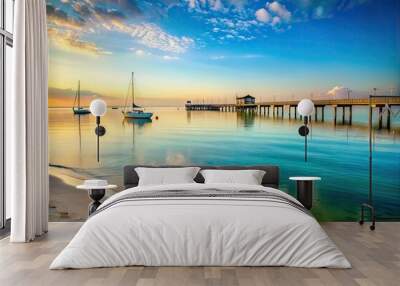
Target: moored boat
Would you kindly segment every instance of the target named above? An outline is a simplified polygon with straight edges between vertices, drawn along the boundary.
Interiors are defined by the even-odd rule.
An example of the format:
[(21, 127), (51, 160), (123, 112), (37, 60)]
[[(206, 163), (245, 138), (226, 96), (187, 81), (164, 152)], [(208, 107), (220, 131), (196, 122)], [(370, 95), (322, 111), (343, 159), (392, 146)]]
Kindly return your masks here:
[(131, 93), (132, 105), (130, 109), (127, 109), (127, 105), (129, 94), (129, 92), (128, 92), (125, 103), (125, 107), (123, 111), (122, 112), (125, 118), (140, 119), (150, 119), (153, 115), (153, 113), (149, 112), (145, 112), (143, 108), (139, 106), (134, 103), (134, 74), (132, 71), (131, 82)]
[[(82, 115), (89, 114), (91, 113), (89, 109), (82, 107), (81, 108), (80, 101), (80, 81), (78, 81), (78, 88), (75, 97), (73, 107), (72, 109), (74, 114), (78, 115)], [(76, 105), (77, 102), (77, 107)]]

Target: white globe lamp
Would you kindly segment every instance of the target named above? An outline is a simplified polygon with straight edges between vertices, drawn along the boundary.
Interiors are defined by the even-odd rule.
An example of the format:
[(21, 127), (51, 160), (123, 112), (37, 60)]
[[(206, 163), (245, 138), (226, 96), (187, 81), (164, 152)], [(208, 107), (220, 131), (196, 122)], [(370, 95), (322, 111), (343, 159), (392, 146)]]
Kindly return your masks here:
[(300, 115), (305, 116), (310, 116), (314, 111), (314, 103), (309, 99), (303, 99), (298, 103), (297, 108), (297, 109)]
[(307, 127), (308, 123), (309, 116), (314, 112), (314, 103), (309, 99), (303, 99), (298, 103), (297, 107), (297, 111), (298, 111), (300, 115), (304, 117), (304, 125), (300, 127), (298, 131), (300, 135), (304, 137), (305, 143), (304, 154), (305, 162), (307, 162), (307, 136), (309, 133), (309, 128)]
[(90, 104), (90, 110), (92, 114), (96, 117), (96, 124), (97, 126), (95, 130), (95, 134), (97, 135), (97, 160), (99, 163), (99, 137), (105, 135), (106, 131), (104, 127), (100, 125), (100, 117), (104, 116), (106, 114), (107, 110), (107, 105), (105, 101), (101, 99), (94, 99)]
[(97, 117), (100, 117), (105, 115), (107, 111), (107, 105), (105, 101), (101, 99), (94, 99), (90, 104), (90, 110), (93, 115)]

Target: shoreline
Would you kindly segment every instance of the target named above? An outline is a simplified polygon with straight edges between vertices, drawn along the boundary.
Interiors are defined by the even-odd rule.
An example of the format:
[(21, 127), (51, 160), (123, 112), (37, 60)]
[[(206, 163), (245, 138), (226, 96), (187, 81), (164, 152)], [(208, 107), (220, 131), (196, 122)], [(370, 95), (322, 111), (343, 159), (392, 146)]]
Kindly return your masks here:
[[(76, 186), (80, 184), (85, 180), (94, 177), (89, 174), (77, 173), (78, 170), (60, 165), (49, 164), (49, 221), (55, 221), (59, 222), (66, 221), (85, 221), (88, 216), (88, 206), (92, 200), (90, 199), (86, 190), (77, 189)], [(112, 191), (106, 192), (106, 198), (118, 191), (119, 187), (116, 191)]]
[(87, 193), (77, 189), (72, 185), (66, 183), (59, 177), (50, 173), (49, 178), (49, 221), (84, 221), (88, 218), (87, 211), (87, 207), (90, 202), (90, 198), (88, 197)]

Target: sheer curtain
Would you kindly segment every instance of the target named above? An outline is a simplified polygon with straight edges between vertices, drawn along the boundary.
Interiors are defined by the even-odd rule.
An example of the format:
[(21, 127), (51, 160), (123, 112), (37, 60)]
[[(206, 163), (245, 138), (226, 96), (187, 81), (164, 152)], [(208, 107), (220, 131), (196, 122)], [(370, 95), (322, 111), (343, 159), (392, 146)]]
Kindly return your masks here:
[(48, 91), (47, 76), (48, 60), (46, 14), (46, 5), (45, 0), (17, 0), (15, 4), (14, 70), (13, 95), (8, 99), (7, 124), (6, 136), (9, 136), (7, 151), (6, 163), (9, 171), (6, 179), (10, 182), (6, 185), (11, 188), (11, 233), (10, 242), (28, 242), (48, 231), (48, 150), (47, 127), (48, 123), (47, 112)]

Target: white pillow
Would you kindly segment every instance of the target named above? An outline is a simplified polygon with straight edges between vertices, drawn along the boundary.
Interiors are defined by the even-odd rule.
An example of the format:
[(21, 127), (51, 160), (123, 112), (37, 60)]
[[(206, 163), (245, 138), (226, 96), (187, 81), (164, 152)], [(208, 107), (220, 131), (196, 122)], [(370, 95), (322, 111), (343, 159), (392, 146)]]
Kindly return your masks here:
[(138, 175), (139, 179), (138, 186), (159, 185), (172, 184), (176, 184), (195, 183), (194, 179), (201, 168), (197, 167), (193, 167), (171, 168), (154, 168), (138, 167), (134, 169)]
[(238, 184), (257, 185), (261, 185), (264, 176), (266, 172), (261, 170), (223, 170), (205, 169), (200, 172), (204, 178), (206, 184), (215, 183), (223, 183)]

